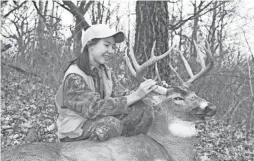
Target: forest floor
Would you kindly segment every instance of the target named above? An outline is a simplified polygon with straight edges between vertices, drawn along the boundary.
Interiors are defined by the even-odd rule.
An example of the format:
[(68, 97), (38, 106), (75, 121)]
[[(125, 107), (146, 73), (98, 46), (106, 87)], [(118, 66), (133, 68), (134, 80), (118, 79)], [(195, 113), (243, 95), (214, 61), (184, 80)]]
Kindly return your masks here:
[[(54, 97), (57, 89), (43, 83), (38, 79), (32, 76), (30, 77), (11, 68), (2, 65), (1, 80), (1, 147), (4, 148), (10, 146), (36, 141), (43, 142), (41, 141), (56, 142), (57, 140), (55, 133), (56, 129), (55, 124), (57, 113), (54, 103)], [(250, 132), (248, 139), (246, 139), (245, 128), (247, 127), (240, 125), (231, 126), (224, 123), (213, 120), (198, 126), (199, 133), (198, 138), (200, 142), (196, 145), (196, 149), (202, 161), (254, 161), (254, 131)]]

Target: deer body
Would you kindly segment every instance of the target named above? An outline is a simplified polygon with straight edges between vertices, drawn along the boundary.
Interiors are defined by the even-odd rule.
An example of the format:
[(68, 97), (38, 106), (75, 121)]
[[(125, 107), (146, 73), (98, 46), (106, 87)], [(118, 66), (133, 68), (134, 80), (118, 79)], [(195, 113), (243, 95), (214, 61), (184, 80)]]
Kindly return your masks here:
[(144, 161), (165, 160), (170, 160), (168, 155), (166, 151), (157, 143), (146, 135), (140, 135), (133, 137), (124, 137), (114, 138), (105, 142), (101, 142), (81, 141), (77, 142), (55, 143), (35, 143), (23, 145), (10, 149), (7, 153), (5, 151), (2, 156), (3, 161), (53, 161)]
[[(167, 96), (163, 96), (160, 98), (161, 102), (155, 101), (154, 108), (155, 110), (155, 116), (154, 121), (147, 134), (129, 137), (119, 137), (111, 139), (105, 142), (82, 141), (72, 142), (48, 143), (38, 143), (26, 144), (11, 148), (8, 148), (3, 151), (2, 157), (3, 161), (18, 161), (16, 160), (25, 161), (76, 161), (195, 161), (195, 153), (193, 152), (196, 132), (193, 121), (192, 119), (196, 120), (195, 115), (191, 116), (189, 114), (191, 110), (195, 110), (197, 105), (207, 104), (207, 108), (211, 108), (206, 101), (190, 93), (183, 96), (180, 92), (186, 92), (178, 89), (179, 88), (174, 88)], [(156, 95), (144, 100), (145, 103), (154, 103), (150, 100), (158, 100)], [(213, 108), (210, 110), (203, 110), (204, 114), (213, 115), (214, 111)], [(186, 101), (191, 98), (194, 101), (187, 103), (191, 106), (187, 106)], [(181, 97), (186, 100), (177, 100), (177, 98)]]
[[(192, 149), (194, 148), (193, 143), (193, 138), (182, 138), (175, 136), (170, 137), (167, 134), (167, 139), (153, 140), (157, 138), (153, 134), (149, 134), (145, 135), (141, 134), (141, 135), (130, 137), (124, 137), (114, 138), (105, 142), (100, 142), (84, 141), (74, 142), (52, 143), (38, 143), (26, 144), (5, 150), (2, 156), (3, 161), (47, 161), (157, 161), (155, 160), (162, 161), (193, 161), (193, 154)], [(171, 147), (166, 149), (163, 147)], [(167, 150), (171, 150), (168, 152)]]

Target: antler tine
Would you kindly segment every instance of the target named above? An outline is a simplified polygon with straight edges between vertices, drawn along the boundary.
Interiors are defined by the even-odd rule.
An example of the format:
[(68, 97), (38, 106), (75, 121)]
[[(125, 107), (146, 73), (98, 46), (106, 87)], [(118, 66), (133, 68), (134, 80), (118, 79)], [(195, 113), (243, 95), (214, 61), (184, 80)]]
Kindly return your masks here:
[(200, 63), (202, 68), (205, 68), (205, 60), (204, 60), (202, 55), (200, 49), (199, 49), (197, 44), (195, 40), (194, 43), (194, 45), (196, 49), (196, 50), (199, 60)]
[(208, 54), (209, 63), (206, 67), (205, 65), (205, 61), (201, 54), (201, 52), (198, 46), (194, 40), (194, 45), (196, 49), (198, 57), (199, 57), (199, 62), (201, 65), (201, 71), (195, 75), (194, 75), (190, 66), (186, 59), (183, 55), (181, 51), (178, 50), (180, 54), (182, 61), (183, 59), (184, 65), (190, 77), (190, 79), (185, 82), (183, 80), (181, 77), (171, 65), (170, 63), (169, 65), (171, 69), (175, 74), (179, 80), (181, 84), (182, 85), (188, 88), (192, 82), (193, 82), (199, 78), (210, 70), (212, 69), (214, 62), (212, 54), (209, 43), (206, 40), (207, 48), (206, 47), (205, 50)]
[[(140, 66), (137, 61), (135, 57), (133, 48), (132, 47), (132, 43), (133, 42), (129, 43), (129, 47), (130, 53), (129, 54), (132, 61), (132, 63), (134, 67), (135, 72), (139, 67), (140, 69)], [(137, 77), (136, 73), (134, 77)]]
[(155, 79), (158, 79), (158, 82), (161, 83), (162, 81), (160, 76), (159, 73), (157, 62), (155, 64), (155, 69), (156, 75)]
[(194, 40), (195, 49), (196, 47), (197, 54), (199, 57), (200, 62), (201, 66), (201, 71), (195, 75), (191, 76), (191, 78), (185, 83), (190, 84), (199, 78), (210, 70), (212, 69), (214, 63), (210, 47), (210, 45), (206, 40), (207, 46), (208, 47), (204, 49), (206, 50), (208, 54), (209, 63), (206, 67), (205, 65), (205, 61), (203, 57), (202, 58), (200, 50), (199, 48), (195, 41)]
[(126, 61), (126, 63), (131, 73), (134, 77), (138, 77), (136, 76), (136, 72), (132, 65), (130, 60), (127, 54), (127, 49), (125, 52), (125, 56), (124, 57)]
[(179, 80), (181, 84), (185, 86), (185, 82), (184, 81), (179, 74), (180, 73), (176, 73), (178, 72), (173, 68), (171, 64), (169, 62), (169, 66), (170, 68), (175, 74)]
[[(153, 45), (151, 53), (151, 57), (146, 62), (141, 65), (138, 64), (134, 55), (133, 48), (132, 50), (131, 44), (129, 44), (130, 54), (129, 52), (130, 57), (128, 57), (127, 52), (126, 50), (125, 55), (125, 59), (127, 63), (128, 68), (130, 69), (131, 73), (135, 78), (140, 79), (144, 79), (146, 78), (142, 77), (142, 72), (151, 65), (162, 59), (168, 55), (173, 48), (175, 46), (173, 46), (167, 51), (164, 54), (157, 56), (154, 55), (154, 51), (156, 43), (156, 40), (153, 44)], [(131, 62), (132, 60), (132, 64)], [(132, 65), (133, 63), (133, 67)]]
[(191, 77), (195, 76), (194, 75), (190, 66), (186, 59), (183, 55), (181, 51), (178, 53), (180, 53), (181, 59), (182, 59), (184, 64), (187, 71), (190, 76)]
[(156, 43), (156, 40), (153, 44), (152, 50), (151, 51), (151, 55), (149, 59), (144, 63), (137, 68), (136, 67), (136, 72), (138, 76), (141, 76), (143, 71), (151, 65), (157, 62), (156, 61), (154, 58), (155, 58), (154, 51)]

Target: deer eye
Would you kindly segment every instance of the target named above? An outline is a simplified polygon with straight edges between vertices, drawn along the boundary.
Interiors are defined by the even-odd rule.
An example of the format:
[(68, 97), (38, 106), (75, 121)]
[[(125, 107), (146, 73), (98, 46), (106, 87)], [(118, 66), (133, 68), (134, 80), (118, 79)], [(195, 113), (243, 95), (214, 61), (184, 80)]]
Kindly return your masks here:
[(180, 101), (185, 100), (181, 97), (175, 97), (174, 100), (176, 100)]

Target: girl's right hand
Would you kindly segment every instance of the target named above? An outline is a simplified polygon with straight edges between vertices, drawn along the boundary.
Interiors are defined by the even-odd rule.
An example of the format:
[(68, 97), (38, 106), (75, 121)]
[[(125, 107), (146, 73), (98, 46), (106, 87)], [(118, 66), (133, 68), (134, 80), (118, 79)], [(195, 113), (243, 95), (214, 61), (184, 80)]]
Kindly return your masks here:
[(157, 84), (156, 86), (156, 81), (152, 80), (153, 79), (149, 79), (141, 83), (139, 87), (135, 92), (135, 93), (137, 96), (138, 97), (141, 99), (142, 99), (148, 94), (152, 91), (158, 88)]

